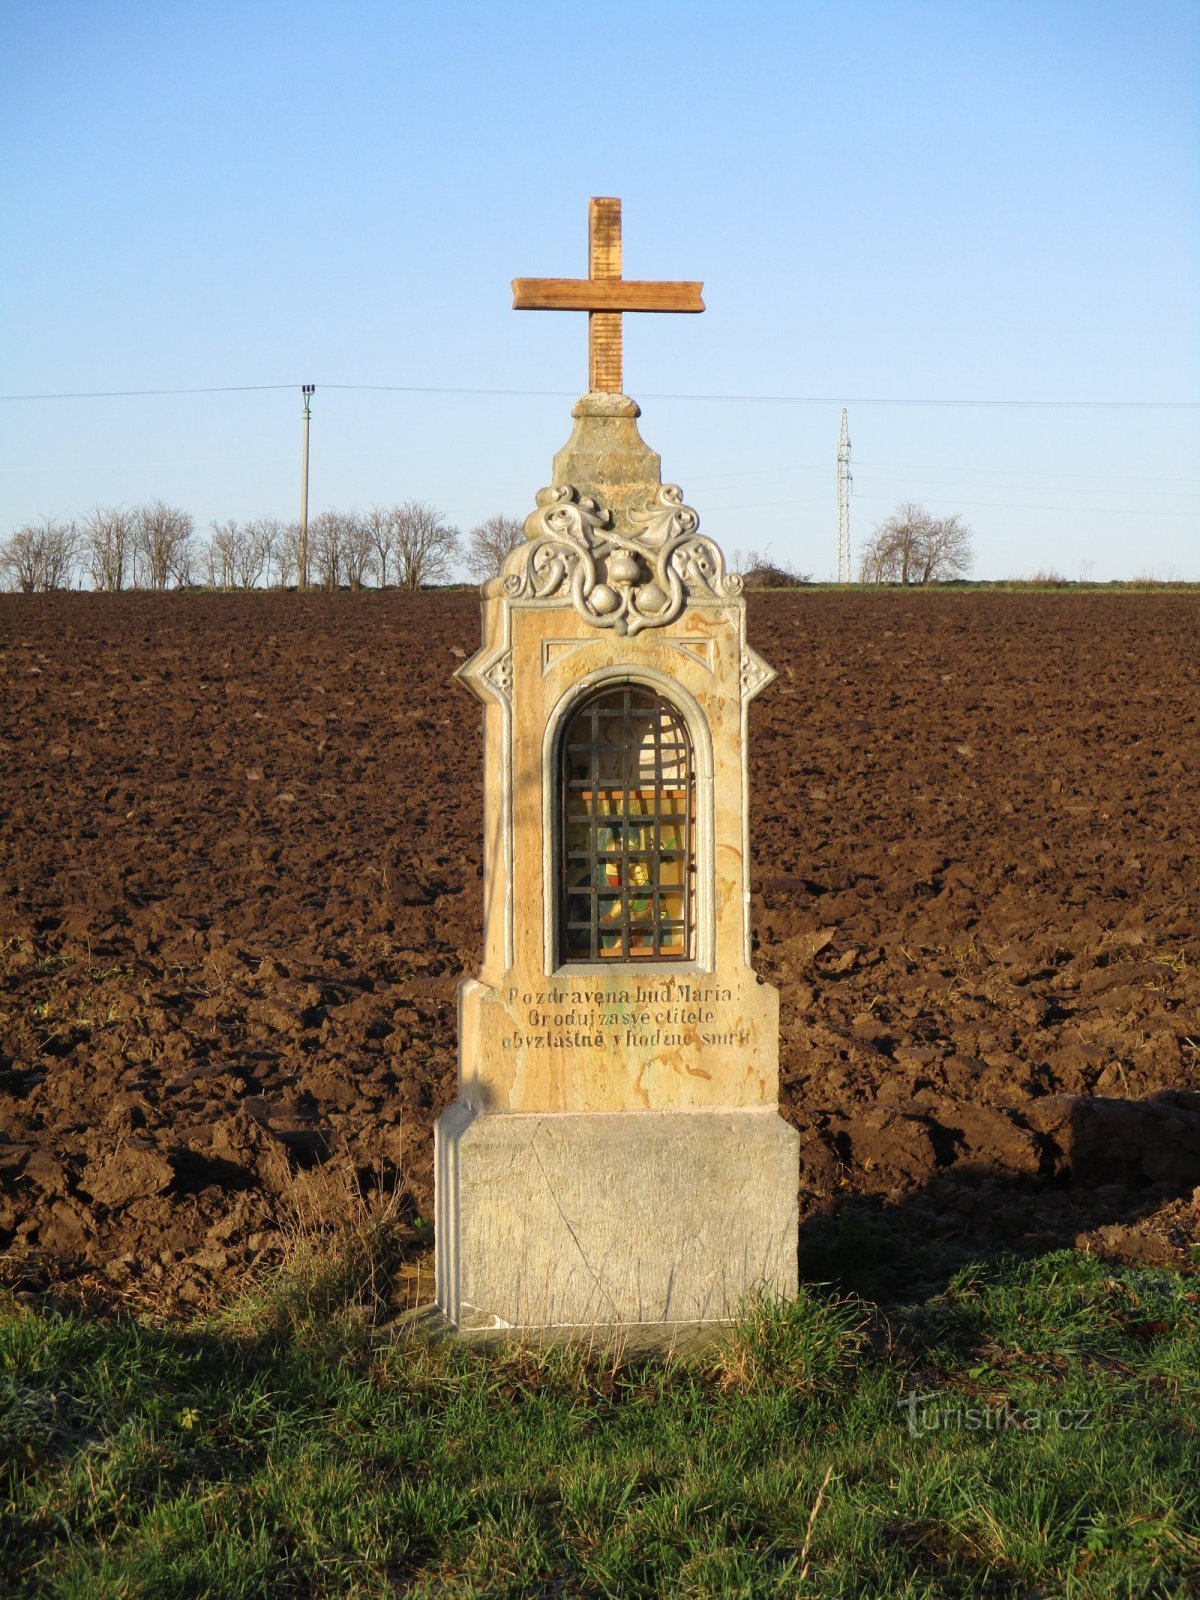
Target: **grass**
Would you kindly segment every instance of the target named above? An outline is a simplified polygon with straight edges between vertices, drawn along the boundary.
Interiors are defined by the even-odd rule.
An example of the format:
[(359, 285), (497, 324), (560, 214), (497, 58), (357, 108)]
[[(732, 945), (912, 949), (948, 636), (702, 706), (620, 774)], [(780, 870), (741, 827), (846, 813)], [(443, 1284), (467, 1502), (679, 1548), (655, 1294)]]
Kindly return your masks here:
[(721, 1346), (685, 1359), (635, 1357), (584, 1346), (472, 1348), (453, 1341), (388, 1341), (375, 1322), (388, 1303), (389, 1243), (382, 1229), (357, 1229), (332, 1257), (303, 1252), (274, 1284), (201, 1324), (178, 1328), (9, 1304), (0, 1311), (0, 1589), (15, 1596), (236, 1599), (253, 1596), (828, 1596), (1179, 1596), (1200, 1584), (1200, 1300), (1194, 1275), (1111, 1268), (1076, 1252), (964, 1266), (941, 1293), (886, 1309), (812, 1284), (791, 1304), (755, 1295)]

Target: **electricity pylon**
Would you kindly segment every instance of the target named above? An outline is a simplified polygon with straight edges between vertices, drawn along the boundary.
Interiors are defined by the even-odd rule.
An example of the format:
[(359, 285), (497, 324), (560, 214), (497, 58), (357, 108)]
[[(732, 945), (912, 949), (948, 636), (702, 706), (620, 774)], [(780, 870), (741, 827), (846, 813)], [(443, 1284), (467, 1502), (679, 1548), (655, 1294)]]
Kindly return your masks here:
[(837, 583), (847, 583), (851, 582), (851, 568), (849, 518), (849, 497), (852, 480), (850, 472), (850, 446), (847, 412), (844, 407), (841, 412), (841, 421), (838, 454), (838, 518)]

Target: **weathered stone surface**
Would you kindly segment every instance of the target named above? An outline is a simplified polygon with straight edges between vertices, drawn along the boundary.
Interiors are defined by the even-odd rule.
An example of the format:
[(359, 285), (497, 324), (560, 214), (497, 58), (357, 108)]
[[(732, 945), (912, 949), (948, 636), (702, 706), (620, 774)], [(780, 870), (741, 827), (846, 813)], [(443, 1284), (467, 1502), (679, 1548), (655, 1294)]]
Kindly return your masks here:
[[(700, 580), (671, 625), (619, 633), (579, 611), (565, 583), (546, 595), (496, 580), (484, 586), (483, 646), (456, 674), (484, 703), (486, 785), (484, 827), (484, 963), (479, 977), (460, 988), (460, 1092), (475, 1108), (490, 1111), (690, 1110), (776, 1105), (778, 1088), (778, 996), (750, 967), (746, 732), (748, 704), (775, 676), (746, 641), (744, 600), (737, 585), (725, 583), (720, 555), (713, 589)], [(679, 710), (694, 748), (696, 792), (696, 960), (684, 963), (559, 964), (554, 950), (556, 746), (572, 710), (590, 691), (612, 683), (638, 683), (658, 690)], [(587, 494), (606, 495), (608, 486), (588, 482)]]
[(729, 1342), (732, 1326), (726, 1322), (607, 1323), (522, 1329), (515, 1335), (512, 1329), (500, 1327), (458, 1328), (435, 1303), (422, 1303), (373, 1329), (372, 1338), (382, 1344), (438, 1343), (451, 1339), (483, 1349), (502, 1343), (511, 1349), (514, 1342), (533, 1351), (568, 1346), (585, 1347), (590, 1354), (620, 1361), (635, 1357), (651, 1357), (667, 1363), (708, 1354)]
[(588, 485), (588, 492), (619, 514), (630, 506), (650, 499), (661, 482), (661, 459), (641, 438), (637, 423), (641, 407), (626, 395), (591, 393), (580, 398), (572, 410), (574, 425), (569, 440), (554, 457), (552, 482), (556, 486)]
[[(483, 586), (483, 645), (455, 674), (485, 706), (484, 955), (480, 973), (459, 985), (459, 1098), (436, 1124), (437, 1303), (457, 1327), (525, 1329), (691, 1323), (728, 1319), (756, 1285), (794, 1294), (797, 1280), (799, 1137), (778, 1115), (778, 995), (750, 966), (747, 707), (775, 674), (748, 645), (742, 587), (678, 486), (661, 484), (659, 457), (640, 440), (637, 405), (621, 394), (588, 393), (574, 409), (575, 428), (500, 575)], [(619, 900), (629, 921), (635, 883), (652, 883), (651, 942), (600, 945), (601, 904)], [(659, 737), (630, 730), (633, 691), (672, 727), (682, 776), (667, 781)], [(651, 845), (630, 843), (631, 819), (647, 816), (645, 787), (655, 805)], [(624, 697), (623, 723), (602, 733), (597, 706)], [(590, 797), (588, 845), (578, 845), (579, 802)], [(660, 829), (683, 823), (685, 844), (660, 847)], [(607, 817), (619, 819), (621, 844), (598, 844)], [(573, 742), (590, 701), (590, 745)], [(672, 929), (679, 943), (665, 954), (658, 929)], [(662, 914), (663, 899), (677, 892), (681, 910)], [(591, 910), (571, 921), (582, 894)], [(607, 752), (623, 752), (601, 776)]]
[(460, 1101), (438, 1121), (437, 1132), (438, 1303), (459, 1327), (545, 1327), (690, 1322), (730, 1318), (744, 1294), (762, 1282), (787, 1295), (797, 1288), (797, 1175), (799, 1136), (770, 1108), (734, 1112), (480, 1115)]

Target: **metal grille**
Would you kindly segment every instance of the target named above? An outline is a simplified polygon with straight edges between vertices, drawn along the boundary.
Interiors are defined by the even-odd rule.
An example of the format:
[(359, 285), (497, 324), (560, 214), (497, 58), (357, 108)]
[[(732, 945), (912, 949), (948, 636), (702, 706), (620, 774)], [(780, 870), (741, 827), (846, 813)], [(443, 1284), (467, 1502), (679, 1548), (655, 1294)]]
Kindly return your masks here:
[(693, 941), (694, 783), (691, 745), (682, 718), (671, 704), (651, 690), (634, 684), (600, 691), (581, 704), (564, 733), (560, 761), (560, 960), (575, 961), (690, 959)]

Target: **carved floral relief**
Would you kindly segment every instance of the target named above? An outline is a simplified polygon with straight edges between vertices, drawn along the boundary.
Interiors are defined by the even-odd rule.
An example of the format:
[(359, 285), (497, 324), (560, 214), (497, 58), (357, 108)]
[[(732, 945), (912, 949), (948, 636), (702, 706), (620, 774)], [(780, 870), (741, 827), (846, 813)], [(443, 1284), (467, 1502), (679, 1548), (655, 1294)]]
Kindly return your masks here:
[(613, 514), (572, 486), (548, 487), (537, 492), (537, 508), (525, 522), (526, 543), (509, 554), (502, 575), (505, 594), (514, 599), (547, 599), (569, 597), (574, 609), (588, 624), (624, 635), (674, 622), (690, 599), (700, 594), (729, 599), (741, 594), (742, 578), (726, 572), (724, 557), (715, 541), (699, 533), (699, 515), (684, 502), (678, 485), (663, 484), (646, 510), (631, 510), (626, 517), (634, 532), (615, 531)]

